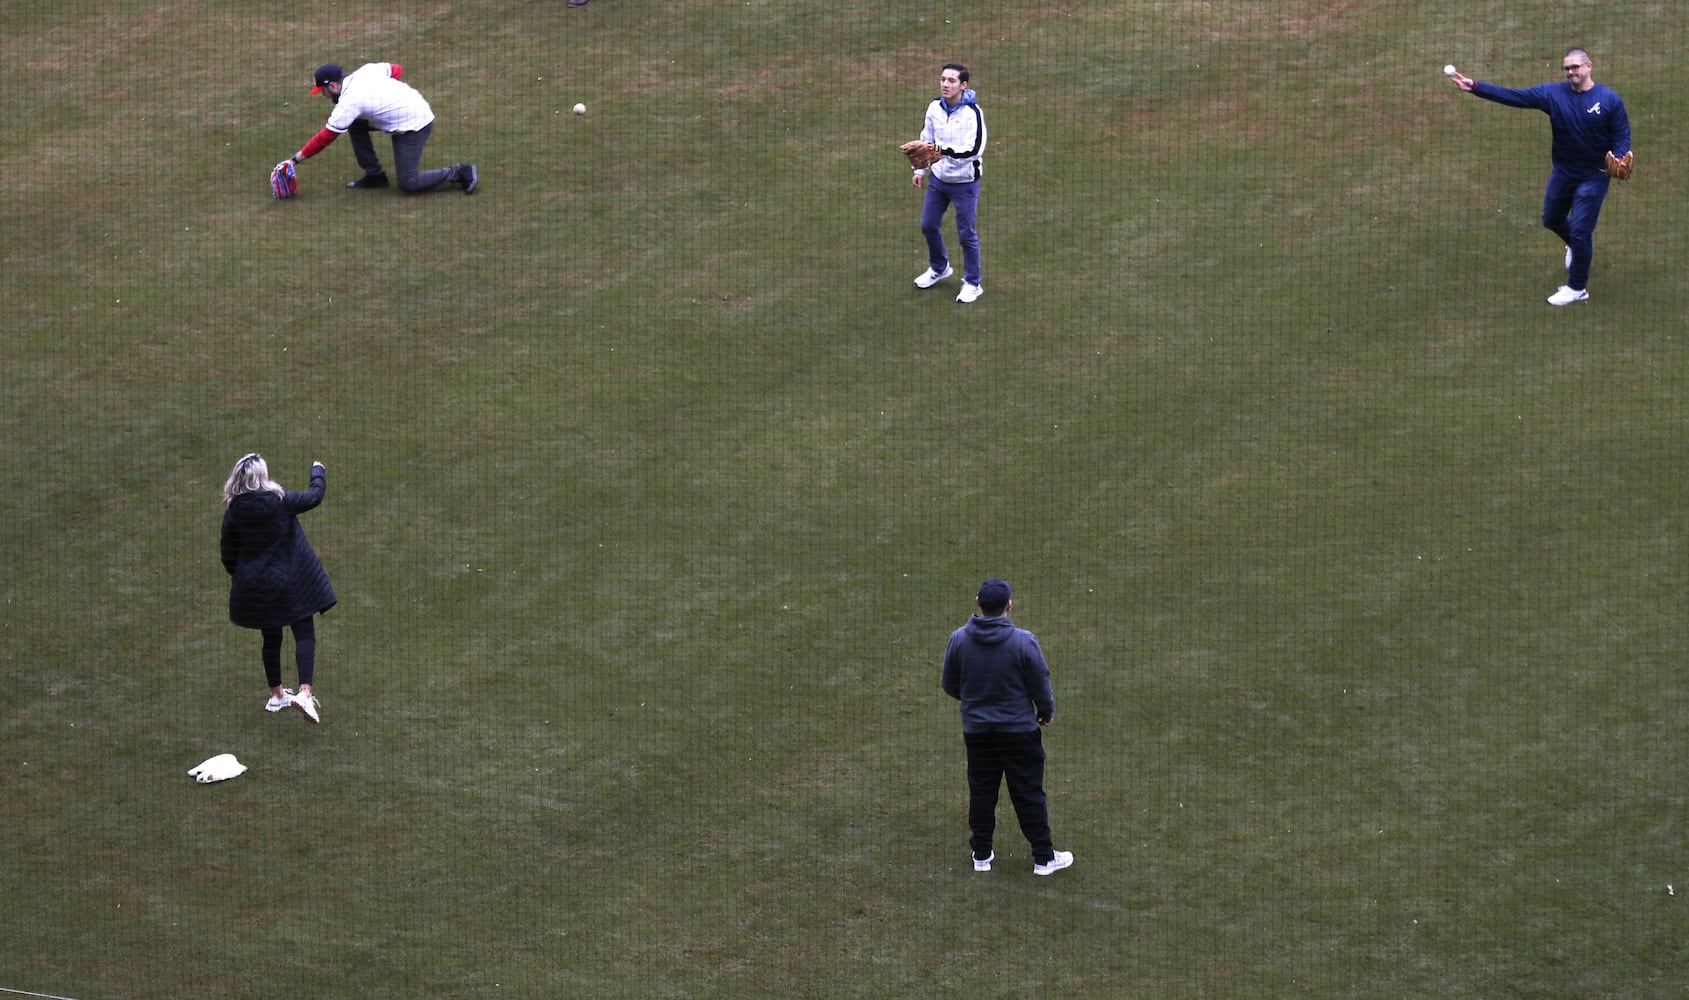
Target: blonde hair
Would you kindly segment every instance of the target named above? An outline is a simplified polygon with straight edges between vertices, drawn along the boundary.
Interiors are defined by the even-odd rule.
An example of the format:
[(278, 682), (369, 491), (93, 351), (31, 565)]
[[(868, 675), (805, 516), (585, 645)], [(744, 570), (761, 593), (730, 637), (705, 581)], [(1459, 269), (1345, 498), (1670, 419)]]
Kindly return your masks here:
[(236, 497), (243, 494), (262, 490), (272, 492), (279, 496), (285, 493), (284, 488), (270, 478), (266, 462), (260, 454), (254, 452), (243, 456), (238, 460), (226, 482), (222, 494), (222, 502), (226, 507)]

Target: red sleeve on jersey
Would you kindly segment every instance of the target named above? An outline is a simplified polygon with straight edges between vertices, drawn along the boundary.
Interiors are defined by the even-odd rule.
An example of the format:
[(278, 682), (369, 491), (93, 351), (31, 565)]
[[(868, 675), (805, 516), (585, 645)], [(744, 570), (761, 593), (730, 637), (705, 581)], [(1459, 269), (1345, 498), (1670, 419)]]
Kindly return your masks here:
[(301, 159), (308, 159), (315, 155), (335, 140), (340, 135), (326, 126), (313, 136), (301, 150)]
[(390, 77), (396, 80), (401, 78), (402, 74), (402, 67), (400, 64), (392, 63), (390, 64)]

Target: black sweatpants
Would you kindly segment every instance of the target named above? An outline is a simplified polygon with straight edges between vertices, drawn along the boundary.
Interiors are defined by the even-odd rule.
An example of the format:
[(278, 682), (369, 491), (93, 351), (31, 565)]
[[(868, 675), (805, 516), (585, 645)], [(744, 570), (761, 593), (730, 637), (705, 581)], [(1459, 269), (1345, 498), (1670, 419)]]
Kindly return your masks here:
[(964, 733), (967, 756), (967, 773), (970, 792), (969, 821), (972, 836), (970, 842), (975, 857), (982, 858), (992, 853), (999, 791), (1005, 780), (1020, 827), (1030, 846), (1035, 863), (1047, 863), (1054, 858), (1053, 840), (1048, 822), (1047, 802), (1043, 786), (1045, 756), (1040, 729), (1026, 732)]
[[(453, 166), (422, 171), (420, 165), (424, 149), (432, 130), (431, 122), (421, 129), (410, 132), (391, 133), (397, 185), (406, 193), (419, 193), (431, 190), (447, 182), (459, 179)], [(349, 130), (357, 162), (368, 174), (381, 173), (383, 169), (372, 139), (372, 131), (365, 119), (358, 119)]]

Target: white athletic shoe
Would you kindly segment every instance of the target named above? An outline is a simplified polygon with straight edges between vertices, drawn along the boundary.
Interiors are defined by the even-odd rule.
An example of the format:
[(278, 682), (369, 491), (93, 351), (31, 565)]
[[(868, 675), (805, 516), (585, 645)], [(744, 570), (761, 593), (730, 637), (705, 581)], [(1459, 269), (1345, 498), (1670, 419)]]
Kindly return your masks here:
[(970, 303), (975, 301), (983, 294), (983, 290), (982, 286), (964, 282), (956, 301), (963, 303)]
[(1547, 299), (1548, 303), (1555, 306), (1564, 306), (1575, 302), (1584, 301), (1589, 298), (1587, 290), (1575, 290), (1563, 284), (1557, 291)]
[(976, 872), (990, 872), (995, 855), (992, 850), (984, 860), (977, 857), (972, 857), (973, 867)]
[(915, 278), (913, 283), (919, 288), (925, 289), (931, 287), (940, 281), (953, 275), (953, 266), (947, 264), (941, 274), (929, 268)]
[(280, 697), (272, 696), (268, 699), (264, 707), (267, 712), (275, 713), (291, 706), (294, 692), (284, 688)]
[(301, 693), (293, 696), (291, 704), (300, 709), (307, 719), (314, 724), (320, 723), (319, 706), (318, 700), (312, 695), (307, 693)]
[(1564, 257), (1565, 267), (1568, 271), (1572, 264), (1572, 251), (1570, 247), (1566, 245)]
[(1053, 858), (1049, 862), (1040, 864), (1035, 863), (1033, 871), (1035, 876), (1047, 876), (1073, 865), (1074, 859), (1072, 852), (1056, 851)]

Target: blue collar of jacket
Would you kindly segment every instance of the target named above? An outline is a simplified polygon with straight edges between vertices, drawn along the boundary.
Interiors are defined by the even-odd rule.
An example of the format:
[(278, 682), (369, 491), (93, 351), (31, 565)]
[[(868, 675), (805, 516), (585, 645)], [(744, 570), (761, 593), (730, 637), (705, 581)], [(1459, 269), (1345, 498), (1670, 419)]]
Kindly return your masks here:
[(977, 104), (976, 93), (970, 88), (965, 88), (958, 103), (952, 107), (940, 94), (938, 102), (945, 111), (947, 115), (952, 114), (964, 107)]

